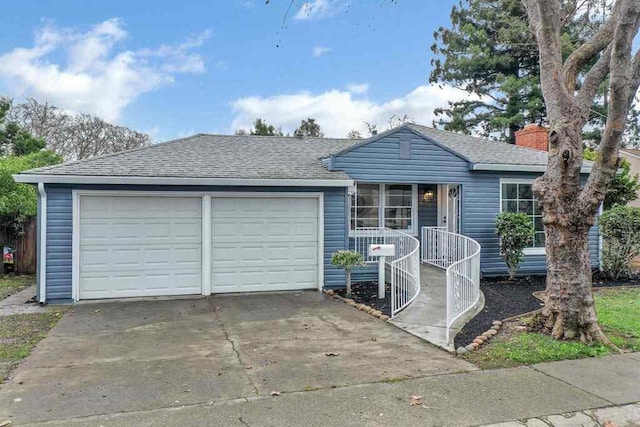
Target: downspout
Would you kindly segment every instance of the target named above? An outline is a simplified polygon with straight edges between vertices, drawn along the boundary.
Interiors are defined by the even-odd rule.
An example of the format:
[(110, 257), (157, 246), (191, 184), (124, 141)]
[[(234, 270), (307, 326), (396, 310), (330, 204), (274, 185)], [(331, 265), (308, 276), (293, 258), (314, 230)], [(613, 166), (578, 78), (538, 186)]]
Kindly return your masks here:
[(47, 226), (47, 195), (45, 190), (44, 183), (40, 182), (38, 185), (38, 192), (40, 196), (40, 206), (38, 230), (40, 237), (40, 246), (38, 249), (39, 267), (38, 276), (39, 298), (39, 303), (43, 305), (46, 301), (46, 246), (47, 238), (46, 240)]

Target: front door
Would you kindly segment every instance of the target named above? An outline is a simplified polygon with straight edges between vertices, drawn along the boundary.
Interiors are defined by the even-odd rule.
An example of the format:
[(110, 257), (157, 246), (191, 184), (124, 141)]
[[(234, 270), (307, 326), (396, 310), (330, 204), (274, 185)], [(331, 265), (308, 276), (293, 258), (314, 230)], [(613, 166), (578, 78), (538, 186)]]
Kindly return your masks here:
[(438, 185), (438, 227), (446, 227), (447, 231), (455, 233), (459, 233), (460, 229), (460, 185), (444, 184)]

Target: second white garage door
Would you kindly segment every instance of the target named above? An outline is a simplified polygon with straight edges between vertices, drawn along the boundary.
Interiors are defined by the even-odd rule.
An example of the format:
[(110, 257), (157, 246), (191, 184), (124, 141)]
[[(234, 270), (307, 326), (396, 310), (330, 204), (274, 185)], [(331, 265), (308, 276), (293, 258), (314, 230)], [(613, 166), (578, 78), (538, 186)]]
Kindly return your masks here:
[(302, 197), (226, 197), (212, 199), (211, 241), (212, 293), (313, 289), (317, 288), (319, 278), (318, 255), (318, 198)]

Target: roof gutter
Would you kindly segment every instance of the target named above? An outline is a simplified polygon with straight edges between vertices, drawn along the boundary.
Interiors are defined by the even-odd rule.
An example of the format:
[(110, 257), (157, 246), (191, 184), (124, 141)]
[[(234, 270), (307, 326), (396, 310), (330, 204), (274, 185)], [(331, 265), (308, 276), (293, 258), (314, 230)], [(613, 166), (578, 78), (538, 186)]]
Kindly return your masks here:
[[(524, 172), (537, 172), (544, 173), (548, 167), (545, 165), (527, 165), (505, 164), (472, 163), (470, 167), (471, 170), (490, 171)], [(587, 166), (582, 166), (580, 172), (581, 173), (587, 174), (591, 172), (591, 167)]]
[(101, 184), (106, 185), (110, 184), (121, 185), (125, 184), (130, 185), (192, 185), (225, 186), (255, 186), (318, 187), (349, 187), (354, 185), (354, 181), (349, 179), (247, 179), (225, 178), (189, 178), (167, 177), (137, 177), (115, 176), (95, 176), (28, 174), (17, 174), (12, 176), (17, 183), (72, 184)]

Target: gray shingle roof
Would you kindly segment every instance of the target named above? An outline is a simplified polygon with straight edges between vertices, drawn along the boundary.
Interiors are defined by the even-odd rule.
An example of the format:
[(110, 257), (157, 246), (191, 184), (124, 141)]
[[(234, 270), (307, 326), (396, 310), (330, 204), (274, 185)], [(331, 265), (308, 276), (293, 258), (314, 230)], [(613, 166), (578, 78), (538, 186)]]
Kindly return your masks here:
[(320, 159), (355, 144), (360, 140), (317, 138), (273, 137), (265, 136), (239, 136), (199, 134), (190, 137), (152, 145), (141, 148), (56, 166), (44, 167), (24, 172), (30, 174), (92, 176), (162, 177), (181, 178), (222, 178), (255, 179), (350, 179), (345, 173), (337, 171), (333, 172), (326, 170)]
[[(367, 142), (362, 140), (319, 138), (305, 138), (266, 136), (249, 136), (198, 134), (193, 136), (90, 159), (25, 171), (21, 174), (39, 175), (118, 177), (216, 178), (225, 179), (285, 179), (340, 180), (351, 179), (342, 171), (328, 171), (321, 159)], [(412, 124), (403, 125), (434, 141), (471, 162), (477, 164), (543, 167), (547, 165), (547, 153), (537, 150)], [(591, 162), (585, 162), (584, 166), (591, 166)], [(387, 131), (379, 138), (394, 131)]]
[(506, 143), (436, 129), (414, 124), (408, 124), (410, 128), (430, 139), (434, 140), (449, 149), (457, 153), (473, 163), (492, 164), (529, 165), (539, 165), (546, 166), (548, 157), (546, 152)]

